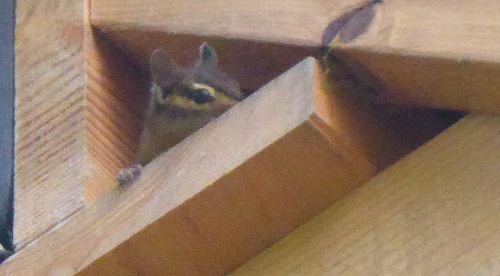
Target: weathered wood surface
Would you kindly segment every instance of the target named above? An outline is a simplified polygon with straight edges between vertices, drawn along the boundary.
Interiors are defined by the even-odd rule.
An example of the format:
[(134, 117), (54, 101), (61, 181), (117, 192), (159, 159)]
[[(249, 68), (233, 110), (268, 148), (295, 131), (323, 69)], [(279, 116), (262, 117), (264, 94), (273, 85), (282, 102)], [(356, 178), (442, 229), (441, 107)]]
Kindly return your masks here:
[[(473, 111), (500, 113), (500, 95), (496, 92), (500, 82), (496, 76), (500, 75), (500, 36), (499, 1), (489, 0), (478, 3), (465, 0), (456, 1), (412, 0), (393, 0), (377, 4), (375, 17), (367, 32), (359, 38), (340, 47), (351, 62), (359, 62), (385, 83), (388, 89), (382, 96), (383, 100), (401, 103)], [(365, 1), (342, 1), (302, 0), (237, 2), (225, 0), (199, 2), (194, 0), (182, 1), (142, 1), (94, 0), (91, 7), (91, 21), (93, 25), (108, 32), (110, 36), (119, 38), (119, 43), (139, 54), (144, 47), (134, 39), (129, 39), (128, 34), (144, 31), (170, 33), (171, 40), (165, 35), (163, 41), (175, 43), (175, 35), (193, 36), (213, 38), (220, 37), (256, 41), (261, 43), (288, 45), (285, 49), (294, 45), (304, 49), (320, 46), (323, 31), (330, 21)], [(300, 51), (282, 53), (294, 59), (301, 55)], [(233, 67), (237, 75), (243, 71), (236, 61)], [(248, 83), (249, 88), (256, 87)]]
[(84, 199), (86, 203), (90, 204), (107, 192), (117, 187), (115, 176), (119, 169), (129, 166), (134, 161), (140, 134), (143, 114), (145, 109), (149, 86), (147, 73), (139, 69), (125, 56), (102, 36), (95, 32), (89, 27), (86, 34), (85, 55), (86, 66), (85, 125), (85, 131), (86, 167), (84, 179)]
[(498, 275), (500, 271), (500, 215), (500, 184), (500, 156), (498, 152), (500, 145), (500, 116), (469, 115), (436, 138), (336, 203), (273, 246), (239, 268), (232, 275), (432, 275)]
[(1, 274), (39, 274), (80, 272), (85, 275), (153, 273), (172, 274), (220, 274), (232, 270), (270, 245), (318, 212), (377, 173), (380, 167), (395, 160), (406, 151), (392, 135), (390, 130), (383, 129), (370, 114), (360, 111), (333, 91), (324, 90), (319, 65), (311, 58), (300, 63), (288, 72), (158, 158), (148, 165), (137, 183), (114, 190), (90, 206), (81, 210), (6, 261), (0, 268)]
[(16, 90), (15, 109), (15, 220), (14, 224), (15, 242), (19, 249), (44, 233), (49, 229), (75, 212), (82, 207), (83, 117), (83, 89), (84, 83), (83, 60), (83, 2), (79, 0), (49, 1), (17, 1), (16, 12), (15, 53), (15, 86)]

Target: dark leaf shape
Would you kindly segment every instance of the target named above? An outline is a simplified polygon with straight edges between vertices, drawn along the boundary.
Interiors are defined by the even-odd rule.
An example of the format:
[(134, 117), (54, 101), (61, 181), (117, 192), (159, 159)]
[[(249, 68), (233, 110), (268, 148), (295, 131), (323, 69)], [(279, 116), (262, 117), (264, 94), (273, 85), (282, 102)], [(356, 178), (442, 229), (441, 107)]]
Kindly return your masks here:
[(353, 15), (343, 26), (340, 31), (340, 40), (342, 43), (346, 43), (352, 40), (366, 32), (373, 19), (375, 15), (373, 4), (368, 6), (364, 7), (359, 10), (355, 13)]
[(322, 40), (322, 45), (327, 46), (338, 37), (340, 42), (346, 43), (365, 33), (373, 20), (375, 15), (374, 4), (381, 2), (383, 0), (372, 0), (359, 7), (352, 9), (330, 23), (324, 30)]

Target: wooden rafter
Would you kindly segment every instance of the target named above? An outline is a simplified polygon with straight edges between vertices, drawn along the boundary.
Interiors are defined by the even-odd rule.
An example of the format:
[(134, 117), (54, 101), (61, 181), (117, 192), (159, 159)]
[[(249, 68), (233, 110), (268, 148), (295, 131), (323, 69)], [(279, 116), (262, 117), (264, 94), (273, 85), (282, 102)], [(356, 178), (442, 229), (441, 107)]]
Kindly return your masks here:
[(500, 156), (498, 152), (500, 145), (500, 120), (499, 116), (470, 115), (431, 141), (335, 204), (272, 247), (238, 269), (233, 275), (366, 275), (383, 274), (460, 275), (475, 274), (496, 275), (500, 273), (500, 256), (498, 250), (500, 246), (500, 184)]

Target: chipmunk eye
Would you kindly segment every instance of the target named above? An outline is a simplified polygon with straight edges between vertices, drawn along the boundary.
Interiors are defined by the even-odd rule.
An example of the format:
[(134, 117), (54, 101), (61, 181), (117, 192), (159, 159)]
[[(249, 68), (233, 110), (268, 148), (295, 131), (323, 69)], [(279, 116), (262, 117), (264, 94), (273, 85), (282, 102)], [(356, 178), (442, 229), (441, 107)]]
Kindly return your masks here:
[(202, 104), (210, 102), (214, 100), (214, 96), (208, 90), (204, 88), (198, 88), (190, 91), (190, 92), (188, 95), (188, 97), (198, 104)]

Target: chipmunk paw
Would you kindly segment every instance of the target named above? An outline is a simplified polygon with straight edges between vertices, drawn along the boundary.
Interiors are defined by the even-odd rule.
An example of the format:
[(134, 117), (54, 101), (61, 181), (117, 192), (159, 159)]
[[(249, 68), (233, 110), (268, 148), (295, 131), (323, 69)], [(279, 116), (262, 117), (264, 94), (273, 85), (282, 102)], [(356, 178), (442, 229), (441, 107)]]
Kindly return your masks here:
[(116, 178), (117, 182), (121, 185), (125, 185), (133, 183), (136, 179), (138, 179), (141, 173), (142, 168), (142, 164), (135, 164), (127, 168), (122, 169), (117, 173)]

